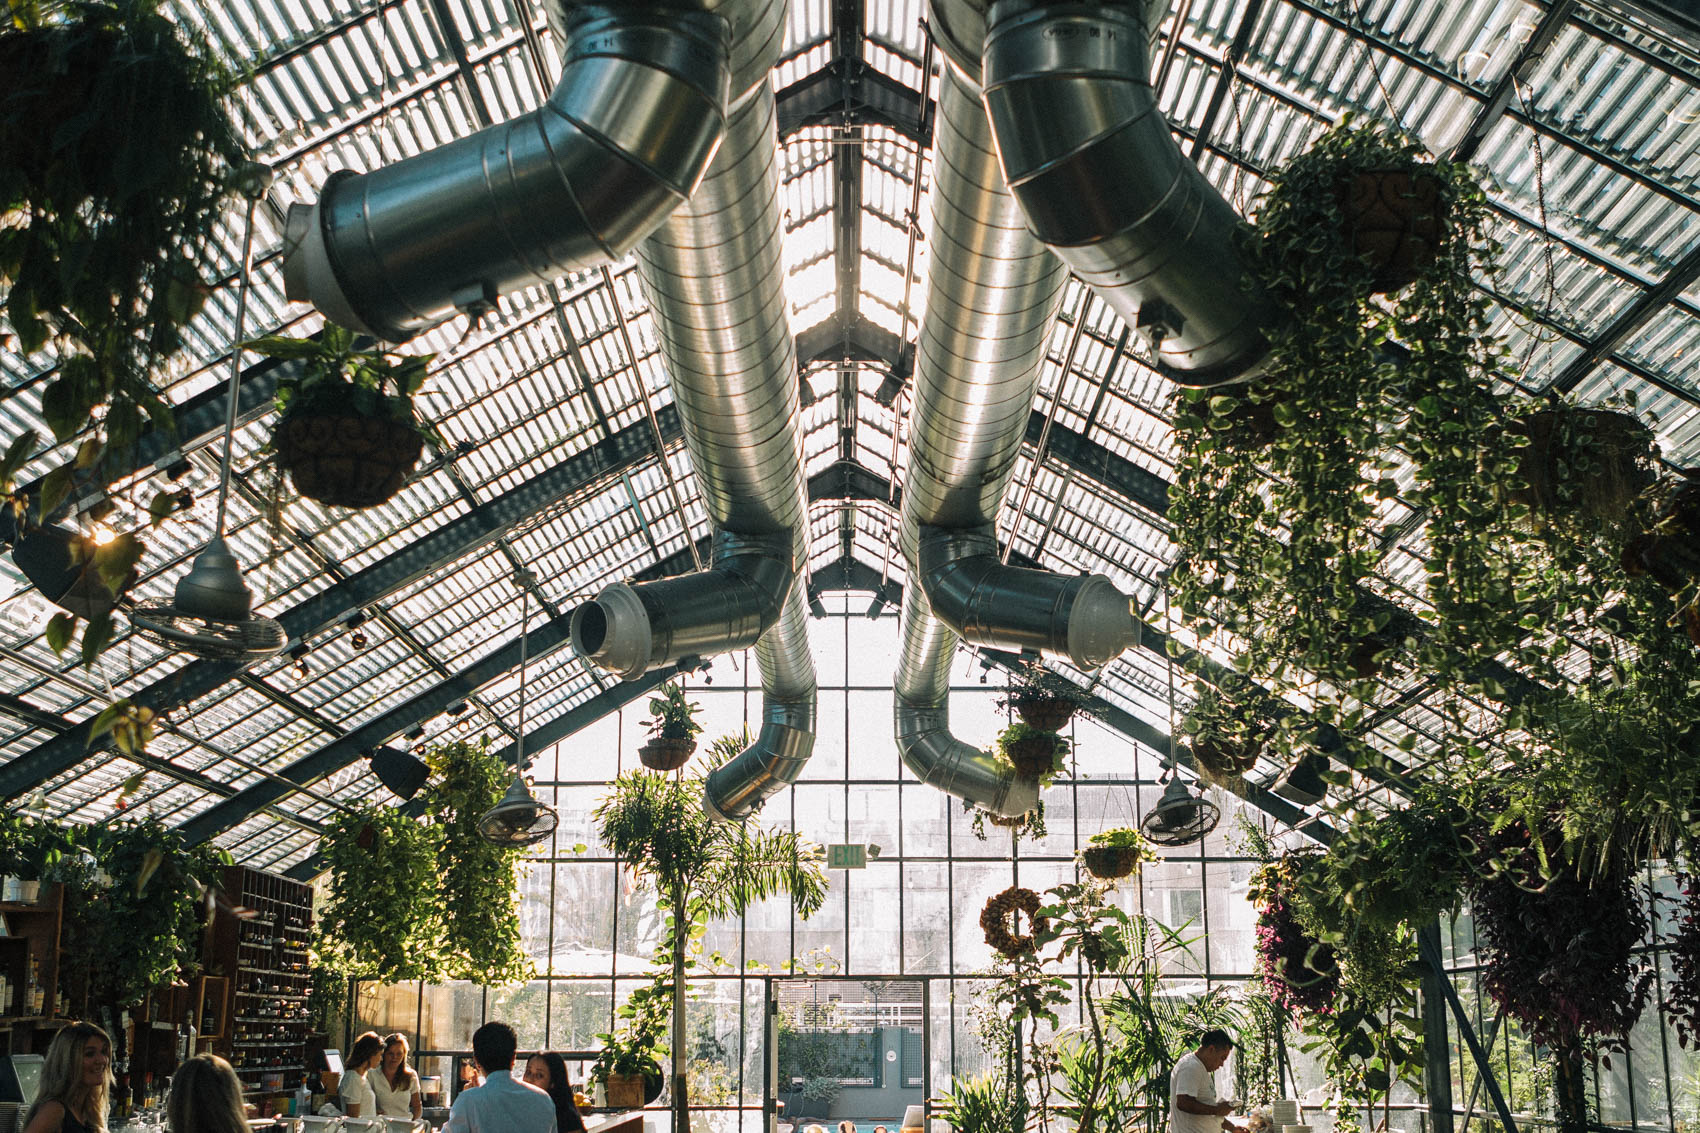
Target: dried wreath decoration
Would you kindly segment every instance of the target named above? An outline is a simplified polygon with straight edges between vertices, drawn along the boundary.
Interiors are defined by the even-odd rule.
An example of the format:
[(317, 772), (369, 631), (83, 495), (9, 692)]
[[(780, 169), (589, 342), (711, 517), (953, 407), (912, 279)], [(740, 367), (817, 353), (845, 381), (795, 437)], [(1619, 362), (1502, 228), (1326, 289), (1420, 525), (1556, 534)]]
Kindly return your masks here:
[[(1037, 893), (1027, 888), (1011, 886), (989, 900), (981, 913), (980, 922), (987, 943), (1000, 954), (1012, 958), (1031, 952), (1036, 944), (1034, 934), (1042, 931), (1047, 924), (1047, 919), (1037, 915), (1042, 903)], [(1025, 913), (1034, 933), (1018, 935), (1015, 930), (1019, 928), (1018, 914)]]

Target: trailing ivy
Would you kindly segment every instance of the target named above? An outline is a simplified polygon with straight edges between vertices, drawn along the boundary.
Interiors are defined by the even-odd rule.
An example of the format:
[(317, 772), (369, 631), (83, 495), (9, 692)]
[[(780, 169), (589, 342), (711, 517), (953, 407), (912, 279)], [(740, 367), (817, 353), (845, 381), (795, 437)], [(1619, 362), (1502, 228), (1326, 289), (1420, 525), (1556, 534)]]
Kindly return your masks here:
[(314, 954), (317, 965), (350, 977), (390, 983), (412, 980), (441, 980), (440, 901), (433, 837), (427, 828), (398, 809), (367, 804), (337, 815), (327, 823), (320, 843), (326, 862), (331, 893), (317, 913)]
[(519, 849), (491, 845), (478, 834), (478, 820), (501, 799), (511, 777), (511, 769), (481, 744), (459, 742), (436, 745), (426, 753), (434, 782), (424, 798), (434, 841), (440, 913), (440, 959), (444, 978), (462, 979), (493, 987), (520, 983), (529, 978), (533, 968), (520, 938), (516, 873), (521, 858)]

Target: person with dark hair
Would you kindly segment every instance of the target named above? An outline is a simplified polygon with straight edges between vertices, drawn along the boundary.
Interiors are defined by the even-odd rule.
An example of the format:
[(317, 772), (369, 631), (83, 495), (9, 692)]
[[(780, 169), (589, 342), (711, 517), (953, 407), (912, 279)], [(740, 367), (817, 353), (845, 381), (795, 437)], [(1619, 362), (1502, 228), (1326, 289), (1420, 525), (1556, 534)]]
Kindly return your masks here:
[(472, 1042), (475, 1059), (486, 1076), (484, 1086), (463, 1092), (455, 1099), (445, 1133), (556, 1133), (556, 1107), (549, 1094), (511, 1074), (518, 1045), (514, 1030), (503, 1022), (487, 1022), (474, 1033)]
[(1209, 1029), (1201, 1035), (1198, 1048), (1186, 1054), (1176, 1063), (1171, 1075), (1169, 1124), (1171, 1133), (1215, 1133), (1236, 1128), (1226, 1119), (1234, 1110), (1232, 1101), (1217, 1101), (1214, 1074), (1226, 1061), (1234, 1046), (1232, 1039), (1221, 1029)]
[(249, 1125), (246, 1117), (241, 1083), (233, 1068), (225, 1059), (210, 1053), (202, 1053), (189, 1058), (179, 1066), (172, 1078), (167, 1113), (167, 1127), (170, 1133), (248, 1133)]
[(52, 1041), (41, 1069), (37, 1097), (24, 1115), (21, 1128), (27, 1133), (105, 1133), (109, 1093), (115, 1083), (111, 1071), (111, 1043), (105, 1032), (93, 1023), (73, 1022), (59, 1031)]
[(344, 1115), (353, 1118), (373, 1118), (378, 1116), (376, 1095), (366, 1077), (367, 1071), (380, 1064), (384, 1048), (383, 1040), (374, 1032), (368, 1031), (356, 1039), (348, 1057), (344, 1073), (340, 1079), (339, 1090)]
[(557, 1133), (583, 1133), (585, 1126), (577, 1107), (564, 1059), (560, 1053), (549, 1051), (533, 1054), (527, 1061), (523, 1080), (544, 1090), (554, 1102), (556, 1109)]

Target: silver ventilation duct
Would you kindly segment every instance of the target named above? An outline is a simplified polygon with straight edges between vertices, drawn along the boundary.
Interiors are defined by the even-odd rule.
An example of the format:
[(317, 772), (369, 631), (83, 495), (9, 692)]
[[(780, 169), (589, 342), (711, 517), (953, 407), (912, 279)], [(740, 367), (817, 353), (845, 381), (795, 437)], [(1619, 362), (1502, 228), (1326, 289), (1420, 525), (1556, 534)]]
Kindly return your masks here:
[(1255, 375), (1268, 348), (1259, 328), (1269, 319), (1265, 298), (1246, 287), (1246, 269), (1235, 243), (1236, 213), (1177, 146), (1150, 84), (1150, 46), (1157, 18), (1169, 8), (1166, 0), (1114, 4), (1052, 3), (1035, 0), (998, 0), (991, 6), (982, 61), (984, 96), (1007, 182), (1035, 234), (1151, 343), (1160, 363), (1174, 380), (1194, 387), (1215, 385)]
[(940, 94), (935, 141), (935, 176), (928, 290), (917, 350), (909, 475), (903, 498), (903, 546), (912, 584), (906, 587), (894, 698), (895, 732), (901, 757), (919, 779), (1000, 814), (1023, 814), (1037, 799), (1037, 786), (1015, 780), (985, 753), (952, 737), (948, 729), (948, 674), (957, 634), (935, 615), (931, 587), (918, 567), (923, 526), (975, 530), (991, 523), (1012, 475), (1037, 386), (1037, 374), (1067, 272), (1031, 235), (1014, 201), (1004, 188), (987, 120), (975, 91), (947, 69)]
[[(763, 690), (762, 726), (753, 744), (707, 778), (704, 803), (713, 814), (732, 821), (746, 818), (769, 796), (795, 780), (814, 748), (816, 680), (808, 643), (806, 601), (793, 565), (804, 561), (806, 487), (803, 473), (795, 351), (784, 302), (774, 100), (770, 85), (764, 82), (759, 93), (730, 118), (720, 153), (697, 193), (639, 247), (639, 266), (671, 377), (674, 398), (700, 490), (720, 539), (762, 544), (767, 559), (744, 575), (764, 585), (763, 593), (743, 596), (747, 612), (761, 611), (759, 640), (725, 629), (719, 643), (698, 642), (691, 651), (707, 655), (755, 643)], [(660, 583), (701, 591), (671, 614), (675, 620), (693, 616), (701, 603), (724, 600), (726, 592), (714, 584), (701, 588), (713, 571)]]
[(333, 321), (384, 340), (402, 341), (464, 309), (490, 305), (498, 295), (618, 259), (691, 195), (712, 160), (736, 96), (767, 80), (782, 29), (784, 5), (766, 0), (700, 0), (690, 5), (575, 4), (565, 12), (566, 58), (561, 78), (546, 103), (536, 111), (364, 175), (342, 170), (327, 180), (318, 203), (290, 207), (283, 274), (289, 299), (310, 301)]

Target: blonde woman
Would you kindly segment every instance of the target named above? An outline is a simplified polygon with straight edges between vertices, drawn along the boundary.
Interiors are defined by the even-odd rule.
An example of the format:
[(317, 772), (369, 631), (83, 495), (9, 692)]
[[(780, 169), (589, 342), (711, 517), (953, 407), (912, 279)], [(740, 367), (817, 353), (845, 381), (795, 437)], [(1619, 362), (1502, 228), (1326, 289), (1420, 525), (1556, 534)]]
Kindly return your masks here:
[(25, 1115), (22, 1133), (105, 1133), (109, 1093), (115, 1082), (110, 1070), (111, 1044), (105, 1032), (93, 1023), (75, 1022), (64, 1027), (54, 1038), (44, 1061), (37, 1098)]
[(185, 1061), (173, 1075), (167, 1115), (168, 1133), (248, 1133), (241, 1083), (229, 1062), (213, 1053), (201, 1053)]
[(376, 1115), (418, 1119), (421, 1115), (422, 1105), (418, 1074), (407, 1064), (410, 1050), (406, 1037), (398, 1032), (385, 1036), (380, 1064), (367, 1072), (367, 1080), (374, 1093), (376, 1101)]

